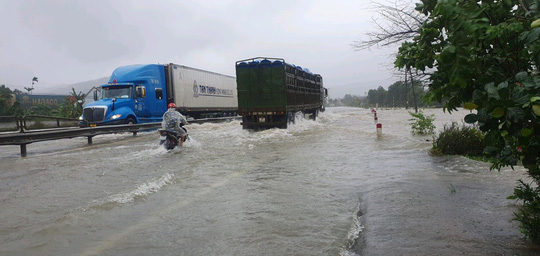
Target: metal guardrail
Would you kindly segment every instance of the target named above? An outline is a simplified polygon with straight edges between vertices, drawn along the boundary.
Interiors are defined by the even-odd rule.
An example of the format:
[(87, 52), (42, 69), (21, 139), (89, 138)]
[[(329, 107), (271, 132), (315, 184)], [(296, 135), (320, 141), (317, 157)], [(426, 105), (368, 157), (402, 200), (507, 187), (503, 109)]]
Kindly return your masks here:
[(92, 144), (92, 138), (97, 135), (114, 133), (119, 132), (133, 132), (134, 136), (138, 132), (143, 130), (154, 129), (161, 126), (161, 123), (145, 123), (143, 124), (132, 124), (94, 127), (88, 128), (72, 128), (52, 129), (35, 131), (14, 133), (4, 134), (0, 134), (0, 146), (7, 145), (20, 145), (21, 155), (24, 158), (27, 154), (26, 145), (31, 143), (52, 140), (63, 139), (86, 136), (88, 139), (88, 144)]
[(14, 116), (0, 116), (0, 132), (13, 131), (20, 131), (22, 126), (20, 121), (20, 117)]
[(81, 120), (72, 118), (55, 117), (39, 115), (28, 115), (22, 117), (21, 123), (22, 128), (27, 130), (31, 130), (48, 128), (57, 127), (57, 128), (64, 127), (77, 127), (80, 121)]
[(38, 115), (28, 115), (26, 116), (0, 116), (0, 132), (14, 131), (18, 131), (23, 132), (30, 130), (34, 130), (47, 128), (74, 127), (78, 126), (79, 121), (78, 119), (58, 117)]
[[(153, 123), (132, 124), (118, 125), (113, 125), (93, 127), (81, 128), (76, 127), (64, 128), (45, 129), (33, 131), (27, 131), (23, 129), (19, 132), (0, 133), (0, 146), (11, 145), (20, 145), (21, 154), (22, 158), (27, 156), (26, 144), (51, 140), (64, 139), (79, 137), (88, 137), (88, 144), (92, 144), (92, 138), (97, 135), (108, 134), (122, 132), (132, 132), (134, 136), (140, 131), (155, 129), (161, 127), (161, 122), (155, 122)], [(225, 117), (221, 118), (213, 118), (190, 120), (189, 123), (222, 122), (232, 121), (241, 118), (239, 117)]]

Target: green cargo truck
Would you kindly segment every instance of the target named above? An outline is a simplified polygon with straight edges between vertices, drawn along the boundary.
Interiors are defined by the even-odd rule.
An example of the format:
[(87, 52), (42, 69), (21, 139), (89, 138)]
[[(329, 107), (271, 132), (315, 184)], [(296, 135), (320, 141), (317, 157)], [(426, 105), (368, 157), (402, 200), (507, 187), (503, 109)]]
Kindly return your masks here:
[(244, 129), (287, 128), (288, 122), (293, 122), (297, 112), (309, 115), (311, 119), (315, 119), (320, 111), (324, 111), (324, 102), (327, 96), (327, 91), (323, 86), (322, 76), (320, 75), (311, 73), (308, 69), (302, 69), (301, 67), (286, 63), (284, 59), (276, 58), (269, 58), (257, 57), (236, 62), (236, 73), (238, 96), (238, 112), (242, 117), (242, 125)]

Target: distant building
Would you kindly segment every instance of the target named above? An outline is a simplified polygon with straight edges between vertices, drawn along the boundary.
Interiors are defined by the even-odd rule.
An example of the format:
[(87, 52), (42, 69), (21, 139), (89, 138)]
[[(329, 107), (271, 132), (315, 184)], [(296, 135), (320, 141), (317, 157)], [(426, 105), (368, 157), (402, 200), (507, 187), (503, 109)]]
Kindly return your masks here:
[(16, 101), (20, 102), (20, 106), (23, 108), (28, 109), (34, 106), (44, 105), (49, 107), (53, 109), (55, 109), (65, 101), (67, 96), (65, 95), (38, 95), (20, 94), (16, 94)]

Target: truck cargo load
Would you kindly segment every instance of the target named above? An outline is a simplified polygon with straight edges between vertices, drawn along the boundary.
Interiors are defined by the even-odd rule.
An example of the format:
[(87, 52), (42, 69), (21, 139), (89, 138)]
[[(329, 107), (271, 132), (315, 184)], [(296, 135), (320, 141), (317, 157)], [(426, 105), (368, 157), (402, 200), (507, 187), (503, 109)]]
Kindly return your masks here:
[(242, 125), (244, 129), (283, 128), (287, 128), (288, 122), (294, 122), (295, 114), (299, 112), (310, 115), (311, 118), (315, 119), (320, 111), (324, 111), (324, 102), (327, 96), (327, 91), (323, 86), (323, 80), (321, 75), (312, 73), (307, 69), (287, 63), (284, 59), (276, 58), (269, 58), (257, 57), (236, 62), (236, 71), (238, 94), (238, 112), (242, 117)]

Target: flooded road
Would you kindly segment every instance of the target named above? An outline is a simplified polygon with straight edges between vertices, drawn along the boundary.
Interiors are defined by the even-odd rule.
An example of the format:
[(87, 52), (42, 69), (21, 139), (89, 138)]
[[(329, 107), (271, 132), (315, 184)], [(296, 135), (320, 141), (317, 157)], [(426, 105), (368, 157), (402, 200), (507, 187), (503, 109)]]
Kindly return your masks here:
[[(191, 139), (182, 149), (168, 152), (158, 145), (157, 132), (95, 136), (92, 145), (87, 145), (85, 137), (38, 143), (28, 145), (28, 157), (20, 159), (18, 146), (0, 146), (0, 255), (457, 255), (533, 255), (537, 253), (523, 242), (516, 223), (510, 221), (517, 204), (504, 198), (511, 194), (517, 179), (526, 178), (524, 169), (489, 171), (489, 164), (470, 160), (459, 156), (433, 157), (426, 152), (431, 148), (431, 136), (412, 136), (406, 110), (377, 110), (378, 117), (383, 126), (383, 137), (377, 138), (373, 114), (367, 109), (345, 108), (328, 108), (317, 121), (301, 120), (285, 130), (274, 129), (258, 132), (243, 131), (239, 122), (220, 124), (194, 124), (187, 126)], [(439, 109), (424, 112), (436, 115), (435, 125), (441, 131), (443, 124), (461, 120), (467, 113), (463, 110), (448, 116)]]

